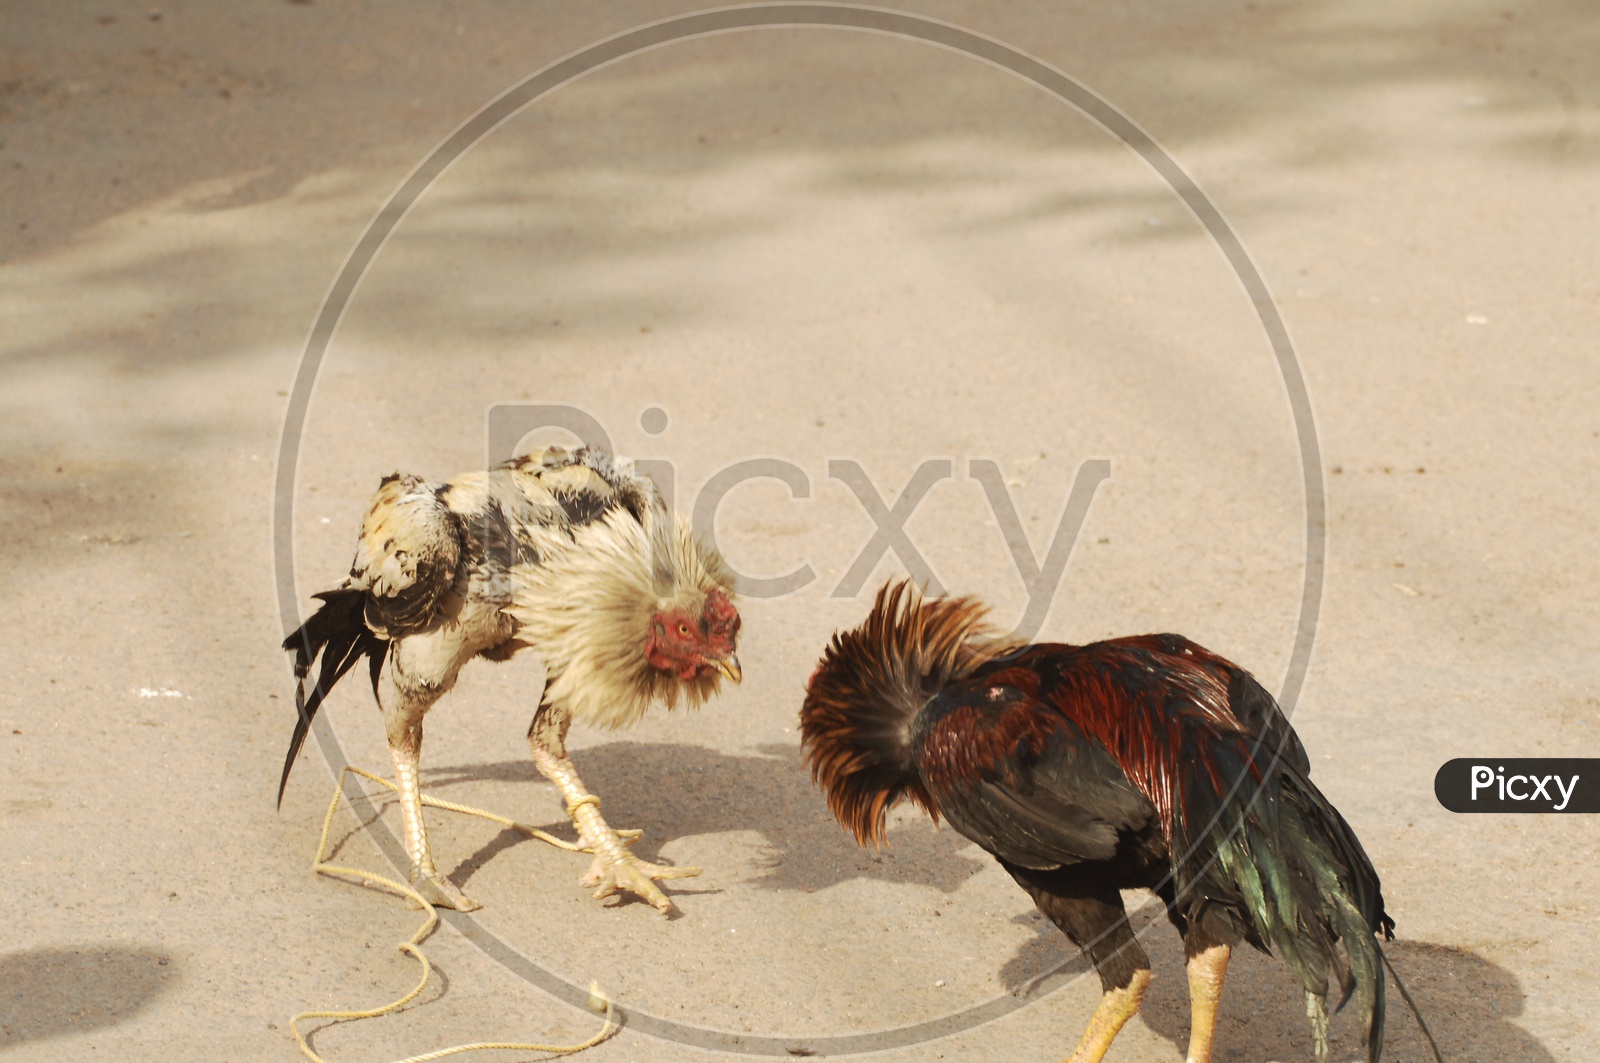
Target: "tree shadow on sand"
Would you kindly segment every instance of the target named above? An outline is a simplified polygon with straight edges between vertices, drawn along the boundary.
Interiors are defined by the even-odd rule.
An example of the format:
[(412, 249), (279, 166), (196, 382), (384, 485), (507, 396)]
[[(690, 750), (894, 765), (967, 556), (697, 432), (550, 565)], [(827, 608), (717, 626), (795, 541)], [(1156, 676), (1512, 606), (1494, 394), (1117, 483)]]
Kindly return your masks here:
[(151, 947), (91, 945), (34, 949), (0, 955), (0, 1052), (29, 1043), (85, 1032), (118, 1024), (144, 1010), (154, 999), (173, 988), (181, 978), (177, 963), (166, 953)]
[[(732, 832), (756, 832), (763, 838), (756, 860), (763, 870), (753, 884), (777, 890), (817, 890), (856, 878), (930, 886), (950, 894), (988, 865), (988, 858), (955, 832), (920, 824), (891, 830), (893, 848), (880, 853), (858, 847), (833, 818), (802, 765), (797, 746), (765, 745), (753, 756), (731, 755), (696, 746), (618, 742), (574, 752), (574, 759), (587, 787), (603, 799), (605, 815), (613, 826), (643, 829), (635, 850), (653, 862), (667, 843), (681, 837)], [(428, 790), (437, 792), (466, 780), (492, 780), (548, 786), (529, 760), (435, 768), (425, 773)], [(500, 854), (531, 839), (510, 829), (501, 832), (449, 873), (460, 884)], [(571, 827), (564, 820), (531, 824), (570, 838)]]

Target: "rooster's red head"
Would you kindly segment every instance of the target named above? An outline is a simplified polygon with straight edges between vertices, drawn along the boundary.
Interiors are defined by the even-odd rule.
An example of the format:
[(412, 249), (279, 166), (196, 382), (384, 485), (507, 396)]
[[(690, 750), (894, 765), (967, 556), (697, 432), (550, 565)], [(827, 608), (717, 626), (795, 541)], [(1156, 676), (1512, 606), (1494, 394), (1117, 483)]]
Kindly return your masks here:
[(540, 650), (551, 678), (545, 699), (568, 710), (579, 720), (603, 727), (622, 727), (637, 721), (651, 703), (697, 705), (716, 693), (723, 678), (738, 682), (743, 676), (736, 652), (741, 620), (732, 598), (734, 580), (715, 548), (695, 534), (688, 521), (661, 508), (646, 511), (643, 522), (621, 508), (584, 527), (578, 536), (550, 540), (541, 564), (519, 566), (513, 571), (518, 584), (515, 603), (506, 610), (521, 626), (519, 637)]
[(741, 681), (742, 673), (735, 651), (741, 618), (726, 593), (720, 588), (715, 587), (704, 593), (699, 610), (675, 602), (652, 617), (644, 654), (652, 668), (685, 682), (709, 677), (719, 673), (734, 682)]

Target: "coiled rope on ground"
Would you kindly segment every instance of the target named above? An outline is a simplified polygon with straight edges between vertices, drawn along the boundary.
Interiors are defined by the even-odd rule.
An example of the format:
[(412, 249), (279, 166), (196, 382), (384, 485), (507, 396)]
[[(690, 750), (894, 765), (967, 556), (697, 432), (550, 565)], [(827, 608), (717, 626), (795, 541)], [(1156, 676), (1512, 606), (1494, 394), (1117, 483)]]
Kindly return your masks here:
[[(403, 896), (425, 911), (424, 921), (410, 937), (396, 947), (420, 964), (421, 978), (409, 992), (389, 1003), (374, 1008), (358, 1010), (307, 1010), (290, 1018), (290, 1029), (303, 1054), (314, 1063), (329, 1063), (313, 1049), (298, 1024), (313, 1019), (344, 1021), (373, 1018), (398, 1011), (424, 992), (432, 973), (432, 966), (421, 945), (440, 923), (435, 906), (408, 884), (366, 870), (329, 863), (328, 841), (333, 821), (349, 775), (353, 773), (394, 791), (395, 783), (357, 767), (346, 764), (340, 774), (324, 819), (316, 854), (311, 865), (314, 873), (355, 879)], [(579, 1044), (555, 1045), (518, 1042), (479, 1042), (457, 1045), (409, 1057), (394, 1063), (421, 1063), (471, 1051), (508, 1050), (563, 1055), (578, 1053), (599, 1044), (616, 1032), (615, 1004), (592, 982), (589, 1006), (604, 1012), (605, 1020), (600, 1032)], [(539, 829), (490, 812), (422, 794), (424, 805), (485, 819), (526, 833), (547, 843), (569, 851), (588, 851)]]

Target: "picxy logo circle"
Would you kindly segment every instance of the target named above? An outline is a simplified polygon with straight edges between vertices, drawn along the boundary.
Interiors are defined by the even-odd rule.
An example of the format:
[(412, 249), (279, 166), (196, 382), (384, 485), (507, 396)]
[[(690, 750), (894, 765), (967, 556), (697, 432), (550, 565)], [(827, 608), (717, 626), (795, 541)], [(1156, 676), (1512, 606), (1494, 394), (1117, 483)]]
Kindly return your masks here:
[[(286, 407), (274, 493), (274, 548), (277, 594), (285, 632), (300, 625), (294, 573), (293, 509), (298, 455), (314, 385), (340, 321), (363, 276), (412, 207), (456, 160), (528, 105), (588, 73), (641, 52), (708, 35), (763, 28), (824, 27), (891, 35), (942, 47), (992, 65), (1045, 90), (1098, 124), (1153, 168), (1206, 231), (1243, 287), (1270, 344), (1292, 413), (1305, 503), (1304, 566), (1295, 636), (1278, 701), (1291, 715), (1306, 674), (1320, 610), (1327, 533), (1320, 450), (1305, 381), (1284, 322), (1259, 271), (1219, 209), (1169, 154), (1131, 118), (1074, 78), (1011, 46), (966, 29), (910, 13), (844, 4), (774, 3), (714, 9), (676, 17), (632, 29), (572, 53), (514, 85), (453, 131), (405, 180), (364, 231), (332, 285), (311, 330)], [(850, 1055), (918, 1044), (971, 1029), (1021, 1008), (1075, 977), (1059, 969), (1036, 981), (1029, 996), (1008, 994), (939, 1018), (909, 1026), (856, 1034), (799, 1039), (709, 1029), (630, 1009), (619, 1013), (633, 1031), (701, 1048), (752, 1055)], [(446, 910), (438, 913), (477, 948), (546, 993), (584, 1009), (590, 992), (561, 978), (495, 935), (469, 914)], [(869, 546), (910, 554), (909, 542), (894, 534), (903, 521), (858, 472), (842, 463), (828, 475), (845, 483), (872, 512), (879, 532)], [(393, 866), (405, 867), (410, 861), (364, 795), (351, 791), (349, 801)], [(311, 730), (335, 774), (348, 762), (324, 715)], [(1081, 470), (1062, 520), (1067, 527), (1080, 497), (1084, 510), (1102, 473), (1092, 464)], [(1024, 579), (1059, 578), (1054, 546), (1041, 562), (1030, 553)], [(997, 471), (977, 462), (968, 472), (1000, 503), (991, 486)], [(1048, 596), (1031, 593), (1024, 626), (1043, 621), (1034, 604), (1048, 605)], [(646, 431), (664, 428), (665, 420), (652, 413)], [(764, 467), (739, 473), (775, 475), (785, 470)], [(853, 586), (853, 567), (842, 586)]]

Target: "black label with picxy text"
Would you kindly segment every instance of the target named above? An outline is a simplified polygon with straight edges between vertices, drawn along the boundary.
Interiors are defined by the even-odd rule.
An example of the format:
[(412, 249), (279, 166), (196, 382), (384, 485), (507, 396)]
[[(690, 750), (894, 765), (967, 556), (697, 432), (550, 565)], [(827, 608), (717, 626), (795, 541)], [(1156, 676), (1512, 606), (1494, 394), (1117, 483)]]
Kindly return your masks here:
[(1459, 813), (1495, 812), (1500, 813), (1600, 813), (1600, 759), (1483, 757), (1451, 759), (1439, 769), (1433, 785), (1439, 802), (1448, 810)]

